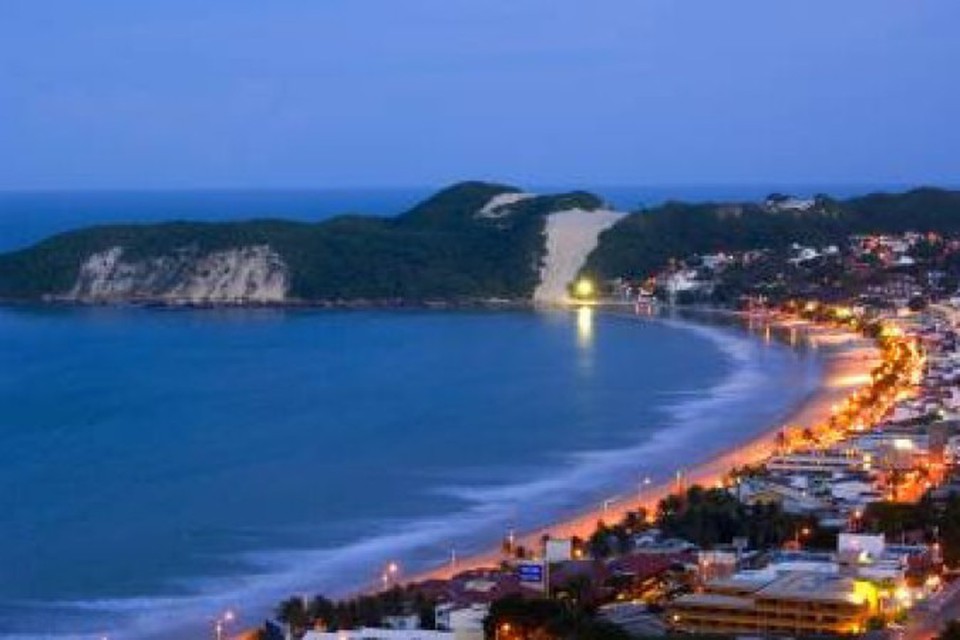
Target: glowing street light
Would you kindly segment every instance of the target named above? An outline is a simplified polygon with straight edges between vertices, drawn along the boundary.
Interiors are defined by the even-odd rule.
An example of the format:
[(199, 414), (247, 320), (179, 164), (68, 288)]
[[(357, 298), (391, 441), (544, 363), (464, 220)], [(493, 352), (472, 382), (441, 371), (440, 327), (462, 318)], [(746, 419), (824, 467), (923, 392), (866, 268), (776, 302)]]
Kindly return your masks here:
[(595, 286), (592, 280), (585, 278), (581, 278), (576, 283), (574, 287), (574, 292), (576, 297), (582, 299), (588, 299), (593, 297), (595, 293)]
[(391, 582), (395, 582), (400, 571), (400, 567), (396, 561), (389, 562), (381, 576), (382, 583), (385, 589), (390, 586)]
[(235, 614), (232, 610), (228, 609), (221, 616), (216, 619), (214, 624), (215, 638), (217, 640), (223, 640), (225, 628), (235, 620)]
[(639, 507), (643, 507), (644, 501), (644, 492), (645, 488), (651, 484), (651, 479), (649, 476), (645, 476), (640, 479), (638, 486), (638, 495), (637, 499)]

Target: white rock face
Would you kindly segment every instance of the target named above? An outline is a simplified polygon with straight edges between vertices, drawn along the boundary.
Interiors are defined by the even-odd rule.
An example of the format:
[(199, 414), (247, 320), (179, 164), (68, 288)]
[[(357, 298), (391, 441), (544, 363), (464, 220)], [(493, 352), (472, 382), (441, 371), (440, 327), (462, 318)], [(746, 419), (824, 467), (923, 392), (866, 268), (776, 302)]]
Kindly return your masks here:
[(534, 194), (518, 192), (511, 192), (499, 194), (491, 198), (477, 214), (478, 218), (498, 218), (509, 214), (510, 210), (510, 206), (520, 201), (534, 197)]
[(609, 210), (591, 210), (574, 209), (554, 213), (548, 216), (546, 224), (546, 256), (540, 272), (540, 283), (534, 293), (534, 303), (545, 305), (565, 304), (568, 300), (568, 286), (576, 277), (589, 255), (597, 245), (599, 234), (614, 224), (625, 214)]
[(92, 255), (82, 265), (75, 284), (65, 298), (69, 300), (98, 302), (144, 300), (183, 304), (232, 303), (278, 303), (286, 300), (289, 287), (289, 270), (279, 255), (269, 246), (252, 246), (199, 255), (196, 250), (186, 249), (172, 255), (134, 261), (124, 261), (122, 246)]

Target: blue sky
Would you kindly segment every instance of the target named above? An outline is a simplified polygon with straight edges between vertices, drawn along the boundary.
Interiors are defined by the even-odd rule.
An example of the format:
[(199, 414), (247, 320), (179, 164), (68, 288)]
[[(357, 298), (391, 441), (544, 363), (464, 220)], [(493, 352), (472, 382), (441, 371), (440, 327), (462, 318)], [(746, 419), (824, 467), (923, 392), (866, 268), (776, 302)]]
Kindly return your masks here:
[(0, 189), (260, 187), (333, 187), (434, 185), (465, 178), (489, 178), (525, 184), (960, 183), (960, 3), (955, 0), (313, 0), (166, 0), (157, 3), (122, 0), (0, 0)]

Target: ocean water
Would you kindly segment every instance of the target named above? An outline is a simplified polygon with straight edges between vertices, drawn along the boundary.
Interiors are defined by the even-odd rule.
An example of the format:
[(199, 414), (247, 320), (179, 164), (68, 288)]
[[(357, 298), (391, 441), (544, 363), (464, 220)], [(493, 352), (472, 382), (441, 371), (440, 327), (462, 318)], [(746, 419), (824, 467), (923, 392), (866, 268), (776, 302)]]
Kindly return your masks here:
[(234, 607), (246, 623), (259, 621), (279, 598), (298, 593), (344, 594), (373, 584), (388, 561), (398, 561), (405, 573), (493, 546), (508, 529), (527, 530), (619, 494), (625, 500), (641, 474), (663, 479), (776, 421), (817, 385), (819, 358), (727, 328), (660, 320), (583, 313), (258, 310), (165, 310), (130, 308), (17, 308), (0, 308), (0, 638), (202, 638), (217, 612)]
[[(136, 191), (58, 191), (36, 192), (0, 191), (0, 252), (24, 247), (57, 233), (93, 224), (120, 223), (145, 223), (176, 220), (221, 221), (268, 217), (310, 221), (319, 221), (338, 214), (353, 213), (387, 216), (398, 214), (435, 192), (437, 187), (372, 189), (252, 190)], [(655, 205), (670, 199), (693, 201), (722, 200), (758, 200), (775, 191), (790, 193), (801, 196), (828, 193), (839, 197), (859, 194), (880, 189), (902, 189), (906, 187), (885, 185), (762, 185), (676, 186), (672, 187), (561, 185), (532, 187), (533, 192), (550, 193), (573, 189), (584, 189), (597, 193), (619, 208), (626, 210)]]

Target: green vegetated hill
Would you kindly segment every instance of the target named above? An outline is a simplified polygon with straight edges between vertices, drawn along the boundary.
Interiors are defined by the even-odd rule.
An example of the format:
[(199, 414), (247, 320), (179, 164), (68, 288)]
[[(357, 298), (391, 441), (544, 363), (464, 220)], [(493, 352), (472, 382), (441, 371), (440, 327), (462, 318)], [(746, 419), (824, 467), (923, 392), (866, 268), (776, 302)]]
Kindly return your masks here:
[[(172, 256), (197, 256), (244, 247), (269, 246), (280, 257), (290, 273), (288, 299), (311, 301), (407, 301), (529, 298), (537, 284), (545, 248), (543, 228), (548, 213), (573, 208), (593, 210), (604, 205), (595, 195), (579, 192), (519, 199), (488, 215), (478, 215), (494, 196), (519, 192), (515, 187), (481, 182), (464, 182), (445, 189), (397, 217), (344, 216), (317, 223), (264, 220), (224, 223), (172, 222), (163, 224), (98, 226), (56, 235), (30, 248), (0, 255), (0, 299), (35, 300), (70, 292), (84, 263), (95, 254), (122, 246), (124, 262), (145, 261)], [(875, 194), (843, 201), (820, 196), (810, 208), (798, 210), (761, 203), (723, 204), (691, 204), (674, 202), (630, 214), (602, 234), (598, 246), (589, 257), (585, 270), (602, 278), (643, 277), (663, 267), (669, 259), (724, 250), (782, 247), (794, 242), (822, 245), (839, 242), (850, 233), (916, 231), (960, 232), (960, 192), (925, 188), (898, 194)]]
[(920, 188), (900, 194), (875, 194), (844, 200), (836, 200), (820, 195), (807, 210), (793, 210), (757, 203), (726, 204), (720, 203), (691, 204), (672, 202), (629, 215), (599, 236), (598, 246), (590, 256), (585, 270), (602, 278), (628, 277), (644, 277), (661, 268), (671, 259), (706, 253), (784, 247), (793, 243), (822, 245), (840, 242), (853, 233), (888, 233), (910, 231), (960, 232), (960, 192), (931, 188)]
[(511, 204), (497, 216), (478, 216), (478, 212), (496, 195), (519, 191), (511, 186), (469, 181), (443, 190), (398, 217), (343, 216), (315, 224), (274, 220), (221, 223), (175, 222), (160, 224), (98, 226), (57, 235), (29, 248), (0, 256), (0, 299), (37, 299), (70, 291), (84, 262), (95, 254), (122, 246), (124, 261), (147, 260), (186, 253), (198, 256), (246, 246), (267, 245), (280, 255), (290, 272), (290, 298), (312, 301), (343, 300), (518, 298), (530, 296), (537, 283), (540, 262), (544, 251), (543, 229), (547, 213), (573, 207), (593, 209), (601, 205), (599, 198), (582, 192), (529, 198)]

